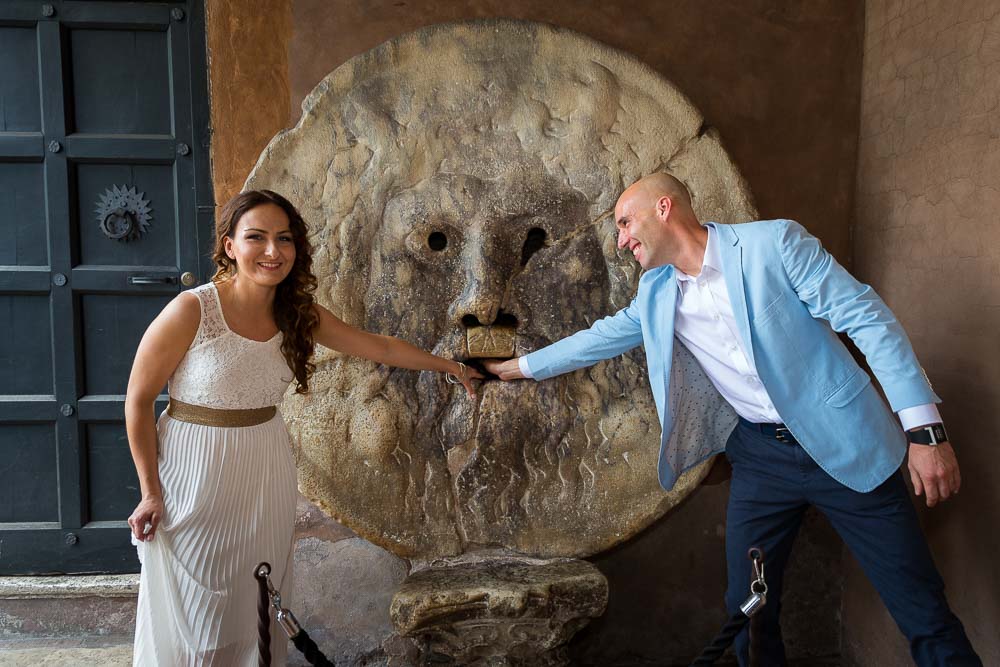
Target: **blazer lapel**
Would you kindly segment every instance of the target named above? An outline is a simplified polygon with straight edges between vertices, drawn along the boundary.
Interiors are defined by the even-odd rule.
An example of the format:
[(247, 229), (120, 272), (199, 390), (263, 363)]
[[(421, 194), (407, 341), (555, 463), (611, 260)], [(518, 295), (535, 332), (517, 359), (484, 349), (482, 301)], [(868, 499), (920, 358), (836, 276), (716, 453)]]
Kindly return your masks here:
[(664, 431), (669, 433), (671, 418), (669, 412), (670, 379), (671, 373), (675, 312), (677, 297), (677, 283), (673, 266), (664, 266), (646, 272), (640, 282), (638, 298), (641, 316), (644, 322), (650, 323), (644, 334), (644, 343), (651, 387), (661, 418)]
[(672, 342), (674, 330), (675, 312), (677, 297), (677, 283), (673, 266), (664, 266), (646, 272), (641, 280), (639, 291), (641, 311), (644, 321), (654, 323), (649, 332), (651, 338), (650, 342), (656, 347), (655, 354), (663, 355), (663, 346)]
[(723, 267), (723, 273), (735, 319), (751, 362), (755, 365), (744, 282), (743, 257), (743, 249), (733, 225), (711, 223), (718, 233), (720, 242), (720, 251)]

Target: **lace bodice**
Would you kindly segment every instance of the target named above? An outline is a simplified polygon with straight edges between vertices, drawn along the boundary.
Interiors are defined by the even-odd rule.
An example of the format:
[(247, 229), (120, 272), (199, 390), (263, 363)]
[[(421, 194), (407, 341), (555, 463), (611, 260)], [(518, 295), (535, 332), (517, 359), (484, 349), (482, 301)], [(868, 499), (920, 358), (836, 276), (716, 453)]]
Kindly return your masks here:
[(230, 330), (222, 313), (218, 292), (213, 281), (191, 290), (201, 304), (201, 318), (198, 330), (192, 344), (169, 380), (168, 387), (170, 396), (187, 403), (209, 407), (227, 409), (246, 409), (278, 405), (294, 376), (280, 351), (282, 336), (280, 332), (269, 341), (261, 342), (243, 337)]

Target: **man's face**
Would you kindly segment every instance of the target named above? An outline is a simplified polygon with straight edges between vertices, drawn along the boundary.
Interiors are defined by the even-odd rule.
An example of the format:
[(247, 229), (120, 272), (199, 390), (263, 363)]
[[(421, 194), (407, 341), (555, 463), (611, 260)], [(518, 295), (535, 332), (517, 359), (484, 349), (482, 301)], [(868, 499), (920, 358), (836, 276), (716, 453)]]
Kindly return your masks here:
[(615, 218), (618, 231), (617, 244), (619, 249), (628, 249), (643, 269), (647, 270), (668, 263), (663, 256), (663, 236), (666, 231), (665, 222), (659, 214), (655, 200), (644, 193), (627, 190), (619, 199), (615, 208)]

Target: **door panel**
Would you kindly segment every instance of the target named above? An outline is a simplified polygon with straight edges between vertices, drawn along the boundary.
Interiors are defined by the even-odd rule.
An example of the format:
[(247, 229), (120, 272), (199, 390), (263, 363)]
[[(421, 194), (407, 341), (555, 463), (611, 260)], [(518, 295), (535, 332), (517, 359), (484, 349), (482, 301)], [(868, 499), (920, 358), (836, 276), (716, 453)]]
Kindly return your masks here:
[(5, 63), (0, 69), (0, 132), (41, 132), (39, 83), (37, 59), (38, 43), (35, 29), (27, 27), (0, 26), (0, 63)]
[(115, 134), (172, 134), (168, 43), (167, 33), (144, 30), (98, 30), (76, 29), (69, 32), (74, 108), (73, 130), (78, 133)]
[(124, 396), (136, 347), (149, 322), (182, 288), (180, 274), (190, 271), (198, 284), (211, 270), (207, 257), (214, 209), (208, 174), (208, 119), (202, 6), (201, 2), (96, 2), (68, 0), (45, 3), (7, 0), (0, 2), (0, 235), (6, 242), (0, 245), (0, 574), (137, 571), (138, 564), (125, 521), (139, 496), (124, 426)]
[(48, 264), (48, 254), (44, 210), (44, 173), (42, 164), (0, 163), (0, 212), (9, 219), (12, 226), (11, 232), (0, 245), (0, 265), (29, 266), (44, 266)]
[[(0, 295), (0, 377), (6, 378), (2, 390), (3, 394), (40, 395), (54, 395), (53, 368), (49, 300), (46, 296), (26, 295), (18, 296)], [(32, 323), (31, 327), (20, 326), (26, 322)]]
[(0, 486), (0, 523), (56, 522), (59, 518), (56, 455), (54, 431), (52, 425), (30, 424), (0, 425), (0, 473), (5, 483)]
[(106, 294), (102, 295), (85, 295), (81, 298), (80, 311), (82, 315), (83, 362), (84, 395), (124, 395), (136, 349), (146, 327), (170, 300), (172, 296), (127, 296)]
[[(178, 233), (174, 197), (176, 184), (173, 165), (78, 164), (75, 171), (77, 185), (75, 207), (77, 216), (80, 254), (76, 269), (91, 265), (114, 266), (178, 266), (180, 261), (178, 254)], [(129, 191), (129, 198), (147, 210), (149, 218), (144, 231), (140, 231), (138, 238), (127, 241), (110, 239), (101, 229), (97, 209), (110, 210), (108, 205), (101, 206), (103, 198), (115, 197), (115, 187)]]
[(120, 521), (122, 516), (127, 517), (140, 499), (140, 493), (134, 470), (124, 426), (119, 423), (89, 423), (86, 429), (87, 452), (88, 512), (91, 521)]

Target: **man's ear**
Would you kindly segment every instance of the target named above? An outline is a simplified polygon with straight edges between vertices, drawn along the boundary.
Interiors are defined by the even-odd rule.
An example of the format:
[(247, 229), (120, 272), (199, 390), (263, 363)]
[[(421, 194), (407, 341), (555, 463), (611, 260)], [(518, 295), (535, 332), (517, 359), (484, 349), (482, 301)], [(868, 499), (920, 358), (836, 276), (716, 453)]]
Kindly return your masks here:
[(656, 212), (658, 218), (664, 221), (668, 218), (673, 205), (672, 199), (667, 195), (661, 195), (656, 202)]

